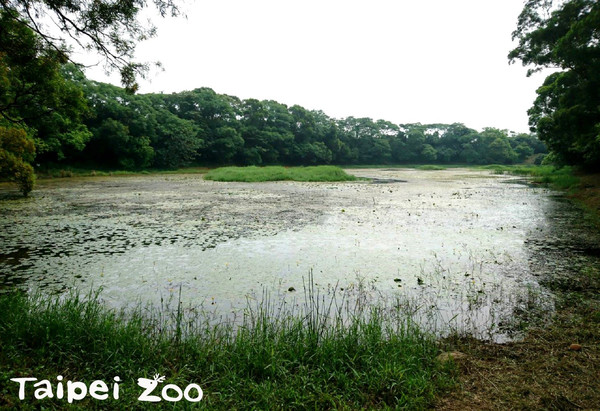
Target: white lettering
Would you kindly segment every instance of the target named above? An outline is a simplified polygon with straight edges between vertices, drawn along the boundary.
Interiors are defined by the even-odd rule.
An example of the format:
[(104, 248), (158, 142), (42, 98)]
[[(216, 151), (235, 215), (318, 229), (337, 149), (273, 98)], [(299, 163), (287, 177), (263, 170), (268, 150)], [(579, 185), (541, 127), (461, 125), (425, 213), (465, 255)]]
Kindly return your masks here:
[(115, 376), (114, 379), (115, 383), (113, 386), (113, 398), (115, 399), (119, 399), (119, 387), (118, 382), (120, 382), (121, 381), (119, 376)]
[(82, 382), (77, 382), (67, 381), (67, 399), (68, 403), (72, 403), (74, 399), (75, 400), (80, 400), (84, 398), (87, 394), (87, 389), (86, 385)]
[[(176, 402), (180, 401), (183, 397), (183, 393), (181, 389), (176, 385), (172, 384), (168, 384), (163, 387), (162, 392), (162, 397), (167, 401), (172, 402)], [(174, 391), (177, 393), (177, 397), (170, 397), (168, 394), (169, 389)]]
[(52, 388), (51, 385), (50, 381), (46, 380), (42, 380), (37, 383), (34, 384), (34, 387), (38, 387), (43, 385), (46, 387), (42, 387), (35, 390), (34, 395), (36, 399), (53, 398)]
[[(184, 392), (184, 396), (187, 401), (192, 402), (199, 402), (202, 400), (203, 396), (203, 391), (199, 385), (195, 384), (189, 384), (186, 388)], [(194, 398), (190, 397), (190, 391), (195, 388), (198, 393), (198, 396)]]
[[(105, 400), (109, 398), (110, 392), (109, 385), (101, 380), (94, 380), (88, 385), (83, 382), (66, 380), (66, 388), (64, 387), (63, 376), (59, 375), (56, 379), (56, 392), (54, 392), (51, 381), (45, 379), (41, 380), (32, 377), (16, 378), (9, 379), (19, 384), (18, 396), (21, 401), (25, 400), (27, 382), (32, 382), (34, 399), (41, 400), (51, 398), (63, 399), (66, 390), (66, 399), (69, 404), (82, 400), (88, 395), (97, 400)], [(160, 392), (160, 396), (151, 394), (157, 389), (159, 384), (165, 382), (165, 377), (157, 373), (153, 379), (138, 378), (137, 383), (144, 390), (137, 400), (148, 402), (159, 402), (163, 401), (178, 402), (184, 399), (189, 402), (200, 402), (203, 398), (203, 389), (197, 384), (189, 384), (184, 389), (175, 384), (166, 384)], [(115, 400), (119, 399), (119, 389), (120, 377), (116, 376), (113, 378), (112, 395)]]
[(58, 399), (62, 399), (64, 395), (63, 389), (63, 385), (61, 381), (63, 380), (63, 377), (60, 375), (56, 377), (59, 382), (57, 386), (57, 392), (56, 396)]
[(157, 381), (144, 378), (138, 378), (137, 384), (141, 387), (146, 389), (138, 398), (139, 401), (156, 402), (160, 402), (161, 398), (154, 395), (150, 395), (158, 385)]
[(18, 395), (20, 400), (24, 400), (25, 398), (25, 383), (28, 381), (37, 381), (37, 378), (13, 378), (10, 380), (20, 384), (19, 389), (19, 393)]
[(108, 386), (103, 381), (97, 380), (91, 383), (89, 388), (89, 392), (92, 397), (99, 400), (106, 400), (108, 397)]

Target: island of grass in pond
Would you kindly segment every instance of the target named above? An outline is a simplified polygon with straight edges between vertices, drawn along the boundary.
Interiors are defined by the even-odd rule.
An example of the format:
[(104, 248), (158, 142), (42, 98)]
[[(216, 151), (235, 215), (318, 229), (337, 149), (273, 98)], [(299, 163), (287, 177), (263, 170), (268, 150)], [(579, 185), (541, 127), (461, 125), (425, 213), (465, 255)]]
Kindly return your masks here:
[(262, 167), (251, 166), (247, 167), (224, 167), (215, 169), (208, 172), (204, 177), (206, 180), (223, 181), (250, 182), (281, 181), (329, 182), (351, 181), (358, 180), (355, 176), (350, 175), (340, 168), (333, 166), (324, 166), (294, 167), (288, 168), (281, 166), (272, 166)]

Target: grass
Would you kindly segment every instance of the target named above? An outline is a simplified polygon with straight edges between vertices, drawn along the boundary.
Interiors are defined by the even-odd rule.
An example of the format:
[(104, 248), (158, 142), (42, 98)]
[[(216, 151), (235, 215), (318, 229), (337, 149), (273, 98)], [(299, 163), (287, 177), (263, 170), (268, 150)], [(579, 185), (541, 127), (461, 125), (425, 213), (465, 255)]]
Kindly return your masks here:
[[(323, 308), (310, 307), (304, 313), (285, 313), (268, 303), (249, 310), (241, 327), (230, 324), (211, 325), (201, 321), (185, 323), (180, 315), (166, 323), (163, 317), (141, 309), (124, 313), (107, 310), (96, 295), (86, 299), (74, 294), (61, 300), (15, 293), (0, 297), (0, 408), (67, 408), (65, 401), (53, 400), (19, 402), (16, 386), (9, 378), (30, 376), (53, 379), (56, 375), (87, 382), (100, 378), (108, 382), (117, 374), (123, 379), (121, 400), (102, 402), (104, 408), (142, 409), (135, 379), (161, 373), (167, 376), (167, 382), (183, 386), (194, 381), (203, 388), (205, 397), (199, 406), (211, 409), (328, 409), (391, 408), (425, 409), (434, 407), (451, 410), (474, 409), (597, 409), (600, 402), (598, 379), (600, 372), (600, 268), (589, 264), (567, 278), (548, 277), (544, 285), (555, 293), (557, 300), (554, 318), (542, 326), (531, 323), (523, 340), (500, 345), (458, 335), (437, 342), (397, 315), (374, 307), (366, 316), (351, 316), (351, 321), (323, 322), (319, 313)], [(570, 190), (570, 196), (586, 204), (597, 216), (600, 210), (600, 175), (575, 175), (571, 168), (557, 169), (545, 166), (493, 166), (481, 167), (494, 172), (533, 176), (536, 181)], [(461, 351), (466, 357), (457, 360), (460, 373), (438, 363), (435, 356), (441, 351)], [(96, 408), (99, 403), (86, 399), (72, 408)], [(581, 350), (571, 350), (572, 344), (580, 344)], [(173, 408), (162, 402), (157, 407)]]
[(587, 212), (585, 216), (589, 220), (600, 230), (600, 173), (594, 174), (586, 174), (578, 176), (579, 180), (577, 188), (570, 193), (569, 197), (584, 208)]
[(580, 182), (579, 177), (575, 174), (575, 170), (571, 167), (567, 166), (559, 168), (552, 166), (520, 165), (488, 165), (477, 167), (481, 169), (491, 170), (496, 174), (509, 174), (527, 176), (532, 176), (535, 183), (547, 184), (557, 189), (569, 191), (576, 189)]
[(43, 179), (61, 178), (82, 177), (89, 177), (102, 176), (100, 177), (115, 176), (141, 175), (158, 174), (205, 174), (209, 169), (205, 167), (189, 167), (174, 169), (149, 169), (137, 170), (97, 169), (81, 168), (69, 166), (68, 167), (58, 168), (48, 168), (41, 170), (36, 170), (36, 177)]
[[(97, 379), (111, 383), (114, 376), (121, 377), (121, 398), (101, 402), (88, 397), (71, 405), (73, 409), (103, 408), (126, 409), (145, 409), (146, 403), (136, 400), (142, 390), (136, 384), (137, 378), (151, 378), (156, 374), (165, 375), (168, 383), (184, 387), (191, 383), (197, 383), (205, 393), (199, 407), (210, 409), (336, 409), (390, 408), (423, 409), (430, 407), (437, 396), (452, 385), (453, 367), (448, 363), (440, 364), (436, 358), (440, 351), (434, 338), (421, 332), (407, 318), (396, 313), (375, 308), (342, 312), (313, 298), (299, 311), (288, 310), (265, 299), (261, 303), (247, 309), (242, 324), (222, 323), (214, 325), (202, 317), (183, 315), (180, 305), (171, 318), (152, 310), (138, 309), (126, 312), (107, 310), (96, 293), (85, 297), (74, 293), (62, 299), (14, 293), (0, 295), (0, 396), (0, 408), (68, 408), (65, 400), (53, 399), (35, 400), (31, 384), (25, 401), (18, 400), (18, 385), (9, 378), (28, 377), (50, 380), (55, 385), (57, 375), (88, 384)], [(162, 401), (156, 407), (173, 409), (173, 404)], [(176, 408), (186, 409), (184, 400)]]
[[(600, 402), (600, 391), (597, 386), (600, 373), (600, 268), (591, 265), (582, 268), (568, 279), (549, 276), (544, 285), (556, 294), (556, 312), (551, 322), (544, 325), (530, 327), (524, 340), (505, 344), (486, 343), (472, 338), (458, 337), (446, 339), (443, 343), (446, 350), (456, 350), (467, 355), (460, 363), (459, 388), (437, 402), (437, 407), (448, 410), (481, 409), (597, 409)], [(580, 350), (572, 349), (574, 343), (580, 345)]]
[(414, 167), (419, 170), (432, 171), (446, 170), (446, 167), (438, 165), (423, 165), (419, 166)]
[[(459, 388), (439, 400), (435, 407), (447, 410), (482, 409), (597, 409), (600, 402), (600, 391), (597, 386), (600, 373), (600, 266), (592, 262), (575, 270), (566, 277), (551, 273), (540, 283), (556, 295), (555, 312), (551, 321), (539, 324), (531, 323), (523, 340), (504, 344), (487, 343), (470, 338), (458, 336), (444, 340), (441, 345), (448, 351), (455, 350), (467, 355), (460, 362)], [(568, 191), (568, 197), (574, 200), (586, 210), (585, 217), (600, 227), (600, 175), (575, 173), (569, 166), (558, 169), (551, 166), (485, 166), (497, 172), (533, 176), (535, 181)]]
[(247, 167), (223, 167), (211, 170), (203, 177), (208, 180), (221, 181), (256, 182), (275, 181), (283, 181), (288, 180), (295, 181), (318, 182), (329, 182), (354, 181), (358, 178), (348, 174), (340, 168), (335, 166), (326, 166), (292, 167), (288, 168), (281, 166), (272, 166), (262, 167), (251, 166)]
[(436, 164), (408, 164), (402, 163), (404, 164), (352, 164), (340, 165), (340, 167), (351, 169), (409, 169), (432, 170), (444, 170), (450, 168), (467, 168), (472, 167), (472, 165), (464, 164), (442, 164), (444, 165)]

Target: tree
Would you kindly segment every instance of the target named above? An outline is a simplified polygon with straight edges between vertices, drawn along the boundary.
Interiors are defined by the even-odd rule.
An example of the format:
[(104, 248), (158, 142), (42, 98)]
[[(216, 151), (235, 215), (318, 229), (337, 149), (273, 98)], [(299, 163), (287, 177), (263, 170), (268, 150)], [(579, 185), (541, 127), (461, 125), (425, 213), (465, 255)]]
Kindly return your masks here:
[(432, 146), (428, 144), (424, 144), (422, 150), (420, 154), (421, 159), (426, 162), (433, 162), (437, 160), (437, 153), (436, 149)]
[(18, 182), (22, 192), (26, 195), (33, 187), (34, 182), (33, 169), (30, 164), (37, 154), (39, 159), (60, 160), (66, 157), (69, 153), (81, 150), (92, 135), (82, 123), (82, 118), (87, 112), (86, 102), (80, 89), (66, 78), (67, 73), (60, 70), (65, 61), (62, 54), (46, 46), (34, 32), (14, 21), (9, 13), (0, 9), (0, 124), (2, 131), (3, 148), (0, 174), (4, 177)]
[(94, 130), (94, 135), (95, 139), (100, 140), (104, 143), (104, 151), (99, 151), (95, 154), (102, 154), (104, 162), (113, 157), (115, 162), (110, 165), (117, 165), (126, 169), (143, 168), (149, 166), (154, 156), (154, 151), (150, 144), (150, 139), (144, 136), (140, 137), (132, 136), (127, 126), (120, 122), (111, 118), (107, 118), (101, 124), (101, 126)]
[(19, 127), (26, 125), (31, 135), (35, 136), (37, 153), (46, 155), (55, 160), (64, 158), (66, 153), (71, 150), (80, 151), (89, 139), (90, 133), (82, 124), (82, 117), (86, 116), (87, 108), (81, 89), (65, 77), (73, 75), (73, 67), (63, 70), (62, 65), (65, 61), (60, 53), (46, 47), (32, 31), (14, 22), (6, 12), (0, 12), (0, 91), (0, 118)]
[(406, 147), (408, 151), (407, 161), (420, 161), (420, 156), (424, 148), (426, 138), (422, 129), (419, 128), (415, 128), (408, 132), (407, 139), (407, 143)]
[(38, 163), (53, 161), (68, 161), (82, 151), (92, 135), (83, 121), (91, 114), (82, 89), (73, 79), (74, 76), (84, 76), (73, 64), (68, 64), (59, 68), (54, 79), (57, 93), (54, 97), (54, 102), (48, 106), (49, 112), (44, 115), (36, 116), (31, 106), (24, 110), (30, 114), (27, 123), (29, 127), (35, 129), (36, 159)]
[(0, 178), (6, 178), (17, 183), (23, 195), (27, 196), (29, 192), (33, 189), (35, 178), (32, 167), (28, 162), (32, 160), (35, 153), (34, 143), (29, 139), (24, 129), (12, 127), (9, 128), (0, 126)]
[(518, 20), (517, 28), (513, 34), (513, 39), (519, 39), (519, 45), (507, 55), (512, 63), (519, 58), (523, 64), (531, 67), (527, 75), (545, 68), (555, 68), (561, 70), (548, 76), (543, 84), (537, 91), (538, 96), (529, 112), (531, 130), (537, 132), (539, 138), (547, 143), (549, 149), (567, 163), (580, 164), (590, 168), (600, 168), (600, 3), (596, 0), (571, 0), (559, 2), (555, 0), (528, 0)]
[(166, 110), (162, 110), (157, 113), (157, 120), (158, 126), (156, 130), (156, 137), (152, 144), (156, 151), (156, 156), (155, 165), (166, 168), (175, 168), (188, 165), (194, 160), (197, 155), (198, 149), (203, 145), (204, 141), (198, 137), (197, 128), (189, 121), (176, 117)]
[[(173, 109), (181, 106), (186, 99), (172, 100), (175, 95), (165, 96), (154, 94), (129, 94), (122, 88), (107, 84), (84, 80), (82, 86), (89, 101), (93, 116), (86, 121), (94, 136), (83, 153), (84, 161), (112, 167), (116, 166), (130, 169), (148, 167), (152, 165), (163, 168), (175, 168), (190, 164), (199, 156), (199, 151), (206, 143), (202, 137), (204, 130), (198, 126), (202, 116), (191, 115), (197, 121), (191, 121), (185, 111)], [(218, 129), (226, 136), (227, 130)]]
[(492, 140), (489, 144), (486, 151), (487, 153), (486, 163), (492, 163), (509, 164), (514, 162), (517, 158), (517, 156), (512, 149), (509, 142), (505, 139), (499, 137)]
[[(137, 42), (155, 35), (154, 26), (141, 24), (137, 19), (139, 12), (147, 6), (146, 0), (113, 1), (109, 0), (0, 0), (0, 124), (3, 128), (0, 175), (19, 181), (23, 192), (27, 194), (33, 187), (33, 169), (29, 163), (33, 160), (35, 151), (50, 160), (62, 160), (71, 152), (81, 151), (92, 135), (82, 122), (86, 107), (81, 90), (65, 79), (61, 69), (69, 60), (70, 51), (65, 40), (69, 38), (82, 48), (95, 51), (105, 59), (107, 69), (116, 69), (120, 71), (123, 84), (131, 91), (137, 90), (136, 75), (143, 75), (147, 65), (133, 61), (133, 53)], [(180, 12), (172, 0), (153, 0), (161, 16), (168, 14), (176, 15)], [(123, 128), (107, 122), (103, 127), (117, 129), (121, 137), (125, 136)], [(143, 146), (146, 140), (134, 140)], [(35, 139), (35, 146), (30, 146), (31, 139)], [(142, 151), (148, 154), (146, 147), (142, 147)]]
[(522, 161), (526, 160), (529, 157), (534, 154), (534, 149), (530, 146), (525, 143), (521, 143), (514, 148), (514, 151), (517, 155), (519, 160)]
[[(133, 61), (133, 56), (137, 42), (153, 37), (156, 33), (156, 28), (151, 24), (143, 24), (137, 19), (141, 10), (147, 7), (147, 1), (143, 0), (113, 1), (109, 0), (0, 0), (0, 9), (13, 23), (36, 33), (50, 49), (66, 58), (69, 54), (65, 40), (62, 36), (67, 37), (82, 49), (94, 51), (104, 58), (105, 66), (108, 70), (118, 69), (123, 83), (131, 91), (137, 90), (136, 75), (143, 75), (147, 68), (147, 64)], [(181, 13), (173, 0), (153, 0), (153, 3), (161, 16), (176, 16)], [(49, 25), (50, 20), (54, 25)]]

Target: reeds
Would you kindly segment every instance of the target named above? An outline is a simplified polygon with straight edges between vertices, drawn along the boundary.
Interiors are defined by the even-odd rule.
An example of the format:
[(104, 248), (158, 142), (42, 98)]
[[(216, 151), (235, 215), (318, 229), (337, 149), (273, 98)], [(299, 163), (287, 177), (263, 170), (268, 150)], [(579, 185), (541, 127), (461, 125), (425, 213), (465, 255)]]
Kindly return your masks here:
[[(420, 409), (430, 407), (437, 394), (452, 384), (451, 366), (438, 363), (436, 357), (439, 353), (434, 335), (424, 333), (402, 312), (369, 304), (358, 292), (355, 297), (332, 298), (337, 294), (320, 293), (310, 275), (304, 286), (305, 298), (301, 304), (272, 298), (265, 292), (260, 300), (249, 302), (240, 319), (216, 322), (200, 310), (187, 310), (179, 301), (170, 310), (141, 307), (118, 312), (105, 307), (99, 293), (81, 294), (73, 293), (61, 298), (15, 292), (0, 296), (0, 344), (0, 380), (5, 404), (24, 405), (17, 397), (17, 385), (8, 379), (20, 376), (51, 379), (60, 374), (67, 379), (89, 382), (96, 379), (108, 380), (118, 375), (123, 382), (121, 399), (99, 403), (87, 398), (78, 404), (83, 408), (97, 407), (140, 408), (145, 404), (137, 402), (136, 378), (148, 378), (157, 373), (166, 376), (168, 382), (182, 385), (194, 382), (202, 386), (204, 397), (200, 405), (212, 409), (350, 409), (394, 407)], [(30, 397), (26, 406), (61, 407), (60, 399), (47, 399), (38, 404)]]

